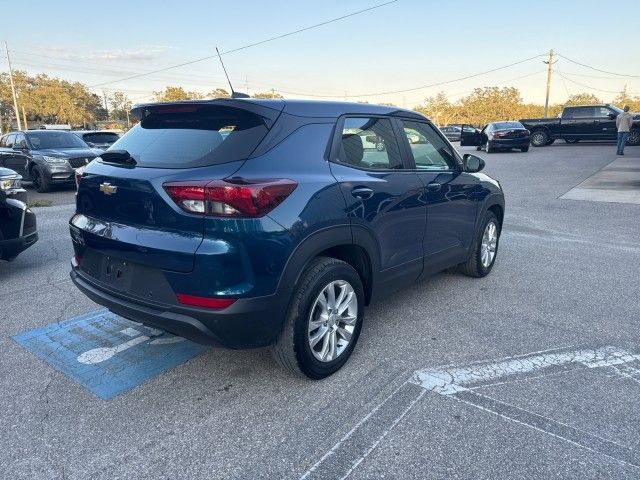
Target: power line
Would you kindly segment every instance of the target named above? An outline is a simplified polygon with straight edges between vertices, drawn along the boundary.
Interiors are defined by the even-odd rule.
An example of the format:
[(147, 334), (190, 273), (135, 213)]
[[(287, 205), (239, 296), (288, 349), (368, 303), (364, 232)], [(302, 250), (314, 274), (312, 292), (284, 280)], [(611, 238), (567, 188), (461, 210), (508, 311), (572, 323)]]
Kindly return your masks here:
[[(536, 75), (539, 75), (546, 72), (546, 70), (540, 70), (505, 80), (501, 80), (497, 82), (493, 82), (489, 87), (494, 87), (526, 78)], [(475, 88), (463, 91), (455, 92), (457, 93), (447, 94), (447, 97), (453, 99), (460, 96), (468, 94), (473, 92), (477, 89)], [(416, 100), (412, 99), (408, 99), (409, 102), (415, 102)], [(424, 100), (424, 98), (417, 101)]]
[[(564, 79), (570, 82), (585, 88), (592, 90), (608, 93), (614, 93), (618, 94), (622, 91), (621, 90), (615, 91), (611, 90), (607, 90), (594, 87), (576, 81), (566, 77), (560, 72), (558, 70), (558, 74)], [(627, 94), (635, 95), (637, 93), (633, 92), (627, 92)]]
[(570, 62), (581, 66), (587, 68), (603, 73), (617, 76), (635, 78), (640, 78), (640, 75), (632, 75), (613, 72), (608, 71), (604, 70), (585, 64), (579, 62), (560, 54), (556, 55), (561, 57)]
[(565, 75), (582, 77), (593, 78), (602, 79), (617, 80), (621, 80), (619, 77), (611, 76), (596, 75), (584, 74), (573, 72), (568, 72), (564, 72)]
[(426, 85), (397, 90), (357, 94), (326, 95), (299, 93), (301, 92), (291, 92), (280, 90), (281, 93), (285, 93), (293, 95), (304, 96), (318, 98), (357, 98), (392, 94), (403, 93), (425, 89), (457, 82), (476, 77), (515, 66), (537, 58), (546, 56), (546, 54), (541, 54), (519, 61), (506, 65), (481, 72), (453, 79)]
[[(277, 40), (323, 26), (376, 9), (395, 3), (400, 0), (392, 0), (383, 3), (377, 4), (373, 6), (319, 23), (282, 34), (249, 44), (230, 50), (222, 52), (221, 55), (226, 55)], [(92, 85), (88, 88), (91, 88), (128, 80), (166, 71), (172, 69), (189, 65), (211, 59), (216, 58), (218, 54), (203, 57), (178, 64), (147, 72), (133, 75), (120, 79)]]

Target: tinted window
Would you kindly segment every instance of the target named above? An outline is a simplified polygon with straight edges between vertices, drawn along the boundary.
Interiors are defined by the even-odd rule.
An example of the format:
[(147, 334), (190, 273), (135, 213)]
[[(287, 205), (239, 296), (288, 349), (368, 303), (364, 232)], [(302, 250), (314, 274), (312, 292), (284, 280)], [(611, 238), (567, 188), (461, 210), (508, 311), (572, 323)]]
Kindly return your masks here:
[(590, 118), (594, 117), (594, 107), (576, 107), (565, 110), (564, 118)]
[(421, 122), (405, 121), (403, 119), (402, 123), (404, 130), (408, 137), (411, 150), (417, 169), (424, 170), (448, 170), (454, 167), (456, 163), (452, 152), (448, 144), (440, 137), (432, 126), (426, 123)]
[(359, 168), (374, 169), (399, 169), (403, 168), (400, 152), (396, 138), (394, 134), (391, 122), (388, 118), (377, 118), (360, 117), (345, 119), (342, 132), (341, 147), (338, 156), (338, 161), (345, 164)]
[(16, 148), (21, 148), (26, 149), (27, 145), (26, 140), (24, 134), (16, 134), (14, 146)]
[(166, 111), (152, 112), (110, 147), (111, 150), (120, 149), (127, 150), (141, 167), (179, 168), (196, 167), (230, 162), (247, 158), (255, 149), (268, 131), (263, 118), (248, 111), (232, 107), (203, 105), (190, 107), (194, 110), (172, 112), (168, 106)]
[(598, 117), (608, 117), (608, 115), (613, 114), (617, 114), (613, 110), (607, 107), (595, 107), (595, 116)]
[(88, 148), (87, 144), (77, 136), (68, 132), (63, 132), (42, 131), (38, 132), (30, 132), (26, 134), (34, 150), (46, 149), (67, 148)]
[(113, 143), (120, 138), (118, 134), (105, 132), (101, 132), (99, 133), (87, 133), (82, 135), (83, 141), (87, 142), (99, 144), (109, 143)]
[(493, 124), (495, 129), (497, 130), (512, 129), (524, 129), (523, 125), (519, 122), (500, 122)]

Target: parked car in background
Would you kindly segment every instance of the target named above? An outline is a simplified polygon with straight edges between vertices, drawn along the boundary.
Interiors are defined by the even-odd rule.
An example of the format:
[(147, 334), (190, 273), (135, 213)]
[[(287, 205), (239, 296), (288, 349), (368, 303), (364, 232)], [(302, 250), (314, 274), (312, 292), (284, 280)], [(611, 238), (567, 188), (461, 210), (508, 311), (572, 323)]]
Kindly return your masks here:
[(90, 148), (97, 148), (102, 150), (106, 150), (121, 137), (118, 133), (111, 131), (101, 131), (95, 130), (91, 131), (85, 130), (77, 130), (71, 132), (84, 140)]
[[(26, 171), (30, 158), (28, 154), (20, 150), (15, 150), (12, 148), (8, 148), (0, 146), (0, 168), (4, 168), (13, 170), (22, 174)], [(0, 137), (0, 145), (2, 144), (2, 140)]]
[[(519, 120), (531, 133), (531, 144), (536, 147), (549, 145), (558, 139), (563, 139), (568, 143), (575, 143), (581, 140), (589, 140), (612, 141), (617, 138), (616, 117), (623, 111), (611, 104), (601, 105), (569, 106), (564, 108), (561, 114), (556, 118), (525, 119)], [(640, 145), (640, 114), (636, 113), (630, 134), (627, 141), (627, 145)]]
[(15, 170), (26, 180), (31, 180), (38, 192), (47, 192), (55, 185), (74, 185), (74, 170), (79, 167), (85, 165), (102, 152), (102, 150), (90, 148), (82, 139), (70, 132), (57, 130), (33, 130), (31, 131), (22, 131), (6, 134), (0, 138), (0, 147), (8, 148), (21, 153), (27, 157), (23, 163), (16, 160)]
[[(481, 278), (491, 271), (497, 252), (505, 202), (499, 183), (480, 172), (485, 162), (470, 153), (461, 157), (436, 127), (423, 115), (394, 107), (333, 102), (244, 99), (221, 99), (139, 105), (131, 111), (140, 122), (85, 169), (79, 181), (76, 212), (69, 222), (74, 251), (70, 278), (88, 297), (117, 314), (201, 342), (235, 348), (270, 346), (276, 360), (285, 368), (318, 380), (338, 370), (349, 358), (361, 330), (365, 305), (441, 270), (456, 265), (467, 275)], [(383, 140), (384, 151), (363, 147), (368, 137)], [(234, 127), (224, 139), (219, 130), (230, 126)], [(421, 141), (409, 143), (414, 135)]]
[(497, 150), (502, 150), (519, 149), (523, 152), (528, 152), (530, 144), (530, 132), (520, 122), (514, 121), (504, 121), (502, 122), (493, 122), (486, 125), (480, 130), (476, 129), (472, 132), (468, 131), (463, 131), (461, 135), (460, 146), (476, 146), (478, 151), (484, 149), (487, 154)]
[(447, 126), (440, 127), (440, 129), (450, 142), (460, 141), (461, 132), (463, 127), (456, 125), (449, 125)]
[(21, 176), (12, 170), (0, 167), (0, 259), (8, 261), (12, 260), (20, 253), (35, 243), (38, 239), (35, 214), (27, 207), (27, 193), (21, 186)]

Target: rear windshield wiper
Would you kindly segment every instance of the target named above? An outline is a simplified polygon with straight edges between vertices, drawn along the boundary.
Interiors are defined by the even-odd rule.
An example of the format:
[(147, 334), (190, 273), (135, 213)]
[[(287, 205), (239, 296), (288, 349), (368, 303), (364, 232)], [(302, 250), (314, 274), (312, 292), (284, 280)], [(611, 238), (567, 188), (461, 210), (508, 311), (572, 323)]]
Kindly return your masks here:
[(101, 154), (100, 157), (104, 163), (132, 167), (136, 165), (136, 160), (131, 156), (127, 150), (110, 150)]

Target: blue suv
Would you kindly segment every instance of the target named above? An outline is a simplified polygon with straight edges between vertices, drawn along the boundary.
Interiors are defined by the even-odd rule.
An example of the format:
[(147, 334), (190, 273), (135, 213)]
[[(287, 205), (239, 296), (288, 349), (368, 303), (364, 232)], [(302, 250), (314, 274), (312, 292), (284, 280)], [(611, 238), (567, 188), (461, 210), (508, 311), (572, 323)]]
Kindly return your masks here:
[(140, 122), (86, 168), (79, 181), (76, 213), (69, 222), (74, 249), (71, 279), (91, 299), (120, 315), (199, 342), (239, 349), (270, 346), (277, 361), (287, 369), (318, 380), (335, 372), (349, 359), (363, 326), (364, 306), (438, 271), (457, 265), (467, 275), (481, 278), (490, 272), (495, 261), (504, 213), (504, 197), (499, 183), (480, 172), (485, 162), (472, 154), (461, 157), (430, 120), (415, 112), (384, 106), (332, 102), (236, 99), (137, 105), (131, 112)]

